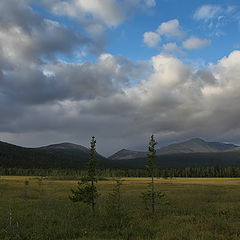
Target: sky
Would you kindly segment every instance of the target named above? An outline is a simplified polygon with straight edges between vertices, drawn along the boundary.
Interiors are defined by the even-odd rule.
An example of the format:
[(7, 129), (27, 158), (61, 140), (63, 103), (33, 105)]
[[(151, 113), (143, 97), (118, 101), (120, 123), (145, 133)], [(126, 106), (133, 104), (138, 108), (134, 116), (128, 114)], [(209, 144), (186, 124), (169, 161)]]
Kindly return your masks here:
[(34, 147), (63, 142), (71, 142), (88, 147), (92, 135), (97, 139), (97, 151), (106, 157), (123, 148), (143, 151), (147, 149), (149, 139), (152, 133), (158, 142), (158, 147), (195, 137), (199, 137), (209, 141), (219, 141), (240, 144), (240, 4), (239, 0), (213, 1), (202, 0), (196, 1), (179, 0), (0, 0), (0, 140), (23, 146)]

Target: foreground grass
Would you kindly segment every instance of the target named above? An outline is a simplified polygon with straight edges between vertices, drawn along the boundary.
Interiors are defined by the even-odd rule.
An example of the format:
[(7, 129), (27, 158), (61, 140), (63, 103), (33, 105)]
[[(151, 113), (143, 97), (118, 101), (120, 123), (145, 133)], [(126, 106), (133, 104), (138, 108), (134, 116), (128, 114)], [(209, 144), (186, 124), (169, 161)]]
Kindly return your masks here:
[[(145, 190), (150, 179), (144, 178), (124, 178), (121, 189), (122, 195), (122, 216), (118, 217), (114, 212), (108, 211), (108, 204), (105, 200), (107, 196), (112, 190), (114, 183), (110, 180), (98, 182), (98, 189), (101, 195), (98, 201), (96, 215), (92, 216), (90, 209), (86, 205), (79, 203), (72, 203), (68, 198), (71, 189), (76, 187), (76, 181), (54, 180), (41, 180), (35, 177), (0, 177), (0, 239), (6, 240), (15, 239), (49, 240), (66, 239), (78, 240), (83, 239), (132, 239), (191, 240), (235, 240), (240, 239), (240, 179), (188, 179), (184, 178), (170, 179), (156, 179), (156, 188), (164, 193), (168, 202), (160, 205), (154, 217), (151, 216), (144, 206), (140, 197), (141, 193)], [(24, 186), (25, 180), (29, 181), (29, 186)]]

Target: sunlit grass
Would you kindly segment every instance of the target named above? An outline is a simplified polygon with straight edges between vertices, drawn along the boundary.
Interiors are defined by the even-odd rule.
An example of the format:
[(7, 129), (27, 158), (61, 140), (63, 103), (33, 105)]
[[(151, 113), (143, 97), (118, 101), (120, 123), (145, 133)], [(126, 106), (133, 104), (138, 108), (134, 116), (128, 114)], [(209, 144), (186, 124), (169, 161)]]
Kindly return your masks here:
[[(170, 240), (195, 239), (231, 240), (240, 239), (240, 179), (228, 178), (190, 178), (156, 179), (156, 189), (162, 191), (166, 196), (168, 204), (160, 205), (154, 218), (145, 209), (140, 196), (150, 182), (150, 178), (122, 178), (122, 201), (127, 218), (122, 220), (120, 229), (116, 229), (114, 216), (108, 216), (105, 211), (107, 194), (111, 192), (115, 183), (111, 178), (103, 181), (98, 181), (97, 186), (101, 195), (98, 201), (97, 214), (93, 217), (89, 207), (80, 203), (74, 204), (68, 198), (71, 188), (75, 188), (77, 181), (65, 180), (58, 180), (35, 177), (0, 176), (0, 239), (31, 239), (35, 240), (58, 239), (156, 239)], [(24, 196), (24, 188), (27, 188), (27, 196)], [(29, 185), (25, 186), (25, 181), (29, 181)], [(10, 214), (12, 220), (10, 225)]]

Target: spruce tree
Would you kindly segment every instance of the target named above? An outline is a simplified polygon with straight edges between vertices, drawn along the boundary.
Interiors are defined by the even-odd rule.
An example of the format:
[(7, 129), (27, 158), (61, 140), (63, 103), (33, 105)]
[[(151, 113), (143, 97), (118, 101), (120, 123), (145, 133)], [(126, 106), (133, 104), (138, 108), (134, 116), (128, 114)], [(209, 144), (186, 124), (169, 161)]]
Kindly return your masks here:
[(97, 180), (96, 175), (96, 162), (95, 158), (96, 148), (96, 140), (94, 136), (93, 135), (91, 142), (90, 154), (89, 161), (87, 165), (87, 172), (86, 176), (83, 176), (78, 183), (77, 189), (75, 190), (71, 189), (72, 194), (73, 195), (69, 197), (71, 201), (76, 202), (83, 202), (91, 206), (93, 214), (95, 213), (95, 209), (96, 199), (97, 199), (99, 195), (97, 191), (96, 184)]
[(147, 156), (148, 158), (146, 167), (149, 174), (150, 174), (151, 178), (151, 200), (152, 212), (154, 215), (155, 209), (155, 197), (154, 180), (154, 161), (156, 157), (156, 154), (155, 145), (157, 145), (157, 143), (154, 138), (154, 134), (153, 136), (152, 134), (149, 143), (148, 152)]
[(151, 205), (151, 210), (153, 216), (155, 213), (157, 202), (159, 202), (165, 196), (162, 192), (158, 191), (155, 190), (154, 176), (154, 172), (155, 168), (154, 163), (155, 158), (157, 157), (155, 147), (157, 144), (157, 143), (154, 138), (154, 135), (152, 135), (149, 142), (148, 152), (147, 157), (147, 161), (146, 168), (149, 176), (151, 176), (151, 182), (149, 185), (150, 189), (149, 189), (145, 192), (142, 193), (142, 198), (144, 202), (147, 209), (149, 209), (149, 202)]

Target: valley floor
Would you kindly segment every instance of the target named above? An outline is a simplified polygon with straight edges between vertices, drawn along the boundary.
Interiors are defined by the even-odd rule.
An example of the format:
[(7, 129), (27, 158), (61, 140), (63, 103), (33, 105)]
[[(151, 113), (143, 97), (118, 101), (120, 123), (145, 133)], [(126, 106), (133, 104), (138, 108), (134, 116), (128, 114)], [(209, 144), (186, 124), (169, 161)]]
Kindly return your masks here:
[(146, 209), (140, 194), (146, 190), (150, 179), (146, 178), (122, 178), (120, 211), (116, 212), (109, 196), (116, 183), (111, 179), (98, 181), (97, 186), (100, 196), (97, 203), (96, 213), (93, 217), (89, 207), (82, 203), (72, 203), (69, 198), (71, 188), (76, 188), (77, 181), (66, 180), (42, 179), (38, 177), (26, 177), (0, 176), (0, 239), (7, 240), (23, 239), (28, 240), (51, 240), (64, 239), (69, 240), (92, 239), (131, 239), (135, 240), (139, 239), (176, 240), (240, 240), (240, 178), (187, 178), (165, 179), (156, 179), (156, 189), (166, 195), (161, 201), (154, 216)]

